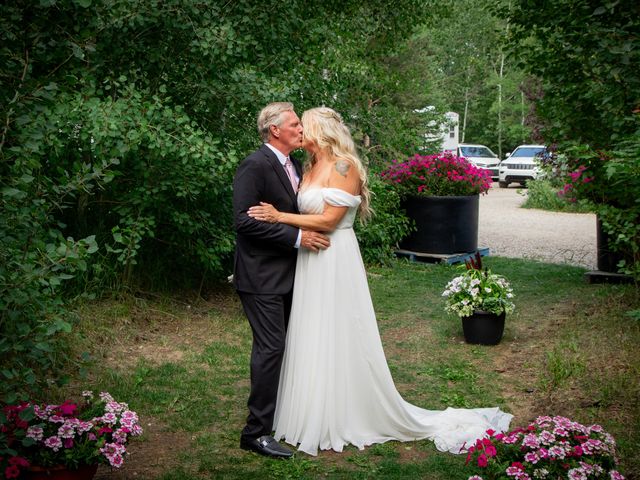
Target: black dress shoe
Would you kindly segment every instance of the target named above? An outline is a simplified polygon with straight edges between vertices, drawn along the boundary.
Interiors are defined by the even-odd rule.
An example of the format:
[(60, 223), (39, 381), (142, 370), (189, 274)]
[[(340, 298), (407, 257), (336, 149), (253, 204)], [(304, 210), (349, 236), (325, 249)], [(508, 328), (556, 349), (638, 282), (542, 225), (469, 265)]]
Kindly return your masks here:
[(293, 452), (287, 448), (278, 443), (272, 436), (266, 435), (254, 439), (241, 437), (240, 444), (240, 449), (253, 451), (262, 455), (278, 458), (289, 458), (293, 456)]

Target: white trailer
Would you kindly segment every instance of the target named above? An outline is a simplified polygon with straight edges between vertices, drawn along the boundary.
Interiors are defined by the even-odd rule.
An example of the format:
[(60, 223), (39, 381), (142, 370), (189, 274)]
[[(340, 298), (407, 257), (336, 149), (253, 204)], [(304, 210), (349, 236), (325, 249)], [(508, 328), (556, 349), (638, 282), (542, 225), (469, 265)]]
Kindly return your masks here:
[(445, 112), (444, 115), (437, 113), (434, 106), (428, 106), (415, 111), (417, 113), (430, 114), (431, 117), (437, 117), (438, 120), (432, 119), (427, 121), (427, 131), (424, 136), (425, 140), (425, 150), (435, 150), (439, 152), (449, 151), (455, 153), (459, 144), (459, 114), (455, 112)]

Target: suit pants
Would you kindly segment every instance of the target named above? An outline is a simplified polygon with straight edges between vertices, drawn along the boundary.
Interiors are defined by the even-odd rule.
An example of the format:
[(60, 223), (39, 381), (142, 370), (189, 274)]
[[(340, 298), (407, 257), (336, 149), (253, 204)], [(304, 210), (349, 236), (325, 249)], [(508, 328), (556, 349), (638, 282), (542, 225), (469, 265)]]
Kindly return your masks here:
[(249, 413), (246, 424), (241, 435), (246, 438), (255, 438), (272, 433), (278, 386), (286, 339), (286, 335), (292, 299), (292, 291), (284, 295), (262, 294), (254, 294), (238, 292), (246, 315), (249, 321), (253, 334), (253, 340), (250, 365), (251, 375), (251, 390), (248, 402)]

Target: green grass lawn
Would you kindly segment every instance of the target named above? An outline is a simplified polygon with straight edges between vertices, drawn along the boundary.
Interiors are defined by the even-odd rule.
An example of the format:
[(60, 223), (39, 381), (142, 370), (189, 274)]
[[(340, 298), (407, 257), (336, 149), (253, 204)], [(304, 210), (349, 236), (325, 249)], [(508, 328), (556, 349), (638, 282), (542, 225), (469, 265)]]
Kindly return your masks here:
[[(566, 415), (582, 423), (601, 423), (618, 441), (622, 472), (630, 479), (639, 478), (640, 361), (637, 354), (640, 337), (639, 321), (625, 312), (640, 308), (638, 293), (634, 285), (589, 285), (583, 280), (584, 269), (519, 260), (486, 257), (483, 263), (512, 282), (516, 296), (516, 311), (507, 317), (505, 335), (499, 346), (472, 346), (463, 342), (460, 319), (445, 315), (441, 295), (447, 281), (456, 275), (456, 266), (397, 262), (388, 267), (369, 268), (369, 281), (385, 350), (397, 388), (406, 400), (426, 408), (499, 406), (515, 415), (512, 426), (522, 426), (539, 415)], [(138, 412), (146, 433), (130, 447), (132, 452), (121, 471), (112, 473), (102, 466), (97, 478), (139, 478), (178, 479), (235, 478), (466, 479), (464, 457), (438, 452), (429, 441), (376, 445), (361, 451), (351, 447), (342, 453), (322, 452), (316, 457), (299, 454), (290, 462), (267, 459), (238, 449), (239, 433), (244, 423), (249, 382), (250, 329), (234, 292), (226, 285), (195, 300), (191, 292), (170, 297), (141, 296), (95, 302), (81, 307), (78, 349), (90, 351), (94, 359), (87, 378), (74, 380), (65, 393), (78, 393), (82, 389), (106, 390)]]

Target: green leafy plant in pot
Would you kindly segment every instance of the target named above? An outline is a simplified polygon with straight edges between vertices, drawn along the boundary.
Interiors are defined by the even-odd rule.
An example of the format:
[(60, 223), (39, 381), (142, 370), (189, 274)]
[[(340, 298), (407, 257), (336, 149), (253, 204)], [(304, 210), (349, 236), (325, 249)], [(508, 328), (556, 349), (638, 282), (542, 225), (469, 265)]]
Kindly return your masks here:
[(445, 311), (456, 315), (462, 319), (465, 338), (469, 343), (490, 344), (497, 344), (501, 340), (504, 329), (504, 321), (507, 313), (512, 313), (515, 309), (513, 289), (510, 284), (503, 276), (493, 273), (486, 268), (482, 269), (482, 262), (480, 253), (476, 252), (475, 257), (465, 262), (465, 271), (448, 282), (442, 295), (445, 299)]

